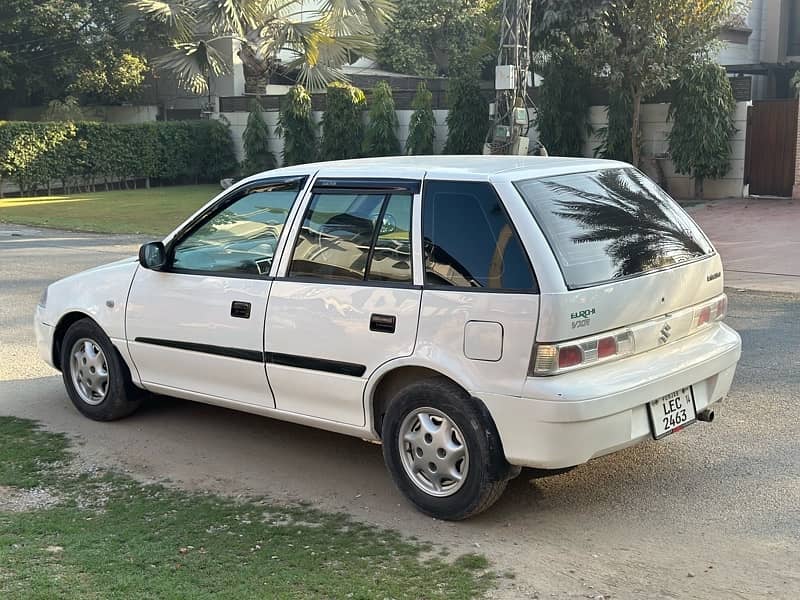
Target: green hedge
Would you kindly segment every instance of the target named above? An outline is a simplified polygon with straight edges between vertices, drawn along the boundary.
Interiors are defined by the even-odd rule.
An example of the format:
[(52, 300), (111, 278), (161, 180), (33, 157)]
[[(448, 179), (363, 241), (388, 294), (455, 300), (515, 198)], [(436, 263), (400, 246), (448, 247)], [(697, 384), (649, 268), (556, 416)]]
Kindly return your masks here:
[(110, 180), (127, 187), (129, 182), (157, 180), (166, 183), (215, 181), (234, 172), (237, 168), (229, 128), (216, 120), (157, 122), (129, 125), (88, 122), (0, 122), (0, 182), (6, 178), (18, 184), (24, 194), (36, 193), (40, 189), (50, 190), (53, 185), (67, 191), (84, 188), (95, 189), (99, 185), (109, 186)]

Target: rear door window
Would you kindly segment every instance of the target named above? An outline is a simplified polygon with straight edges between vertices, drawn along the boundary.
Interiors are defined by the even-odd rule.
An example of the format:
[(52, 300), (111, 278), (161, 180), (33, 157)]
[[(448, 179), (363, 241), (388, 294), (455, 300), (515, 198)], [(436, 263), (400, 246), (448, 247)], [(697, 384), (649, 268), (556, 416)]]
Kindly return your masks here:
[(423, 193), (423, 227), (425, 262), (425, 282), (427, 286), (442, 287), (477, 288), (488, 290), (536, 291), (537, 287), (527, 255), (506, 212), (492, 186), (484, 182), (426, 181)]
[(404, 192), (396, 193), (371, 192), (362, 194), (318, 193), (312, 197), (296, 242), (289, 272), (289, 276), (337, 281), (379, 281), (411, 284), (412, 280), (410, 233), (412, 195)]
[(515, 185), (538, 222), (555, 254), (568, 287), (572, 289), (600, 284), (608, 281), (630, 277), (694, 260), (713, 253), (710, 243), (690, 217), (664, 192), (652, 181), (636, 169), (629, 168), (604, 170), (519, 181)]

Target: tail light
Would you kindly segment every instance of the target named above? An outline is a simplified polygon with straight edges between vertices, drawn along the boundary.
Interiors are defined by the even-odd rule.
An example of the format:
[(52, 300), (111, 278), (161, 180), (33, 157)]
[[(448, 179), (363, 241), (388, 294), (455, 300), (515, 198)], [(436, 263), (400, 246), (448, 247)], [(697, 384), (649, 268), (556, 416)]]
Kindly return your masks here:
[(633, 353), (634, 349), (633, 333), (629, 330), (614, 332), (558, 344), (536, 344), (529, 371), (529, 376), (540, 376), (551, 375), (619, 358)]
[[(617, 359), (633, 354), (636, 350), (635, 335), (641, 335), (639, 352), (643, 352), (652, 349), (658, 345), (648, 345), (648, 328), (656, 327), (661, 328), (666, 320), (664, 315), (652, 320), (630, 325), (629, 327), (570, 341), (544, 344), (536, 342), (528, 369), (528, 376), (543, 376), (554, 375)], [(723, 294), (710, 301), (686, 308), (666, 316), (673, 323), (672, 342), (687, 336), (710, 324), (723, 320), (727, 314), (728, 298)]]
[(710, 323), (723, 320), (727, 313), (727, 309), (728, 301), (727, 296), (724, 294), (711, 302), (705, 303), (695, 307), (692, 325), (692, 331)]

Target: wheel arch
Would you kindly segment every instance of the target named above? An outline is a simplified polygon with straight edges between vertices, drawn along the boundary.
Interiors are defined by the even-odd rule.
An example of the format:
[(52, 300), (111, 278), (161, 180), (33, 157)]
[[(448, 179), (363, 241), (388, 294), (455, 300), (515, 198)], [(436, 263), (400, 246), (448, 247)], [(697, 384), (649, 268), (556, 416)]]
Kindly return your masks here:
[(62, 371), (61, 358), (62, 343), (67, 331), (71, 325), (80, 320), (87, 318), (97, 323), (88, 313), (77, 311), (71, 311), (62, 315), (55, 327), (53, 337), (53, 341), (51, 350), (53, 365), (60, 371)]
[(367, 386), (366, 392), (367, 404), (367, 425), (371, 430), (376, 439), (380, 439), (383, 417), (391, 401), (402, 388), (416, 381), (436, 377), (445, 379), (459, 388), (475, 402), (486, 418), (490, 420), (496, 431), (496, 424), (484, 402), (472, 394), (466, 385), (450, 374), (439, 370), (413, 363), (397, 363), (393, 361), (385, 365), (383, 369), (374, 374)]
[(108, 336), (112, 346), (117, 354), (129, 380), (132, 380), (132, 369), (124, 355), (99, 323), (88, 313), (76, 310), (72, 310), (62, 315), (54, 329), (52, 348), (51, 348), (53, 364), (58, 371), (63, 371), (61, 363), (62, 344), (66, 333), (73, 324), (81, 320), (86, 319), (90, 320)]

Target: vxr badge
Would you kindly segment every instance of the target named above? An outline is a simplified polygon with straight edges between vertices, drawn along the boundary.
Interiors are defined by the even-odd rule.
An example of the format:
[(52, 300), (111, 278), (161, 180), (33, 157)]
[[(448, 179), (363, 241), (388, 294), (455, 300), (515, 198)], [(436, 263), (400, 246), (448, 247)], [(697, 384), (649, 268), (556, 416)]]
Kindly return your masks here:
[(671, 327), (668, 323), (664, 323), (660, 331), (661, 335), (659, 341), (663, 344), (667, 342), (671, 334)]

